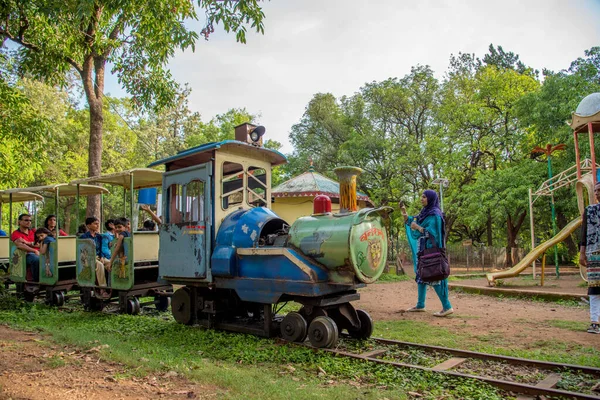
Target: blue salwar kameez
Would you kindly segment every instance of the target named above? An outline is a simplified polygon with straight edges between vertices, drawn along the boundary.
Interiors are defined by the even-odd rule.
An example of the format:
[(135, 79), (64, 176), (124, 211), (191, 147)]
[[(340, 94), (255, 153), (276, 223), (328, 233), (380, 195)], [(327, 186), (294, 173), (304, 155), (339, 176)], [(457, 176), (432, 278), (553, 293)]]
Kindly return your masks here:
[(416, 218), (409, 216), (405, 224), (406, 233), (412, 254), (413, 262), (413, 266), (416, 278), (415, 279), (418, 285), (418, 298), (416, 308), (421, 309), (425, 308), (426, 293), (428, 285), (433, 287), (441, 302), (444, 310), (448, 310), (452, 308), (449, 298), (448, 282), (447, 279), (435, 282), (422, 282), (417, 271), (418, 255), (419, 250), (423, 248), (432, 248), (430, 241), (426, 237), (427, 232), (433, 235), (436, 243), (438, 247), (445, 247), (444, 242), (444, 223), (441, 216), (437, 215), (429, 215), (422, 221), (417, 224), (424, 228), (424, 233), (411, 229), (410, 225)]

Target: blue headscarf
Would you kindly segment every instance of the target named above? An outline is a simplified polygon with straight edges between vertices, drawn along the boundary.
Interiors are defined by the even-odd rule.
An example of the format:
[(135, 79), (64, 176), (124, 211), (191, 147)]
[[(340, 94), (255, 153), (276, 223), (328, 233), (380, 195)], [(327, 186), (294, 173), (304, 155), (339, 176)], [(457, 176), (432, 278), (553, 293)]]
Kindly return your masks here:
[(425, 190), (424, 193), (427, 199), (427, 205), (421, 209), (420, 213), (416, 216), (417, 222), (419, 224), (427, 217), (433, 215), (439, 215), (443, 220), (443, 214), (440, 207), (440, 202), (437, 193), (433, 190)]

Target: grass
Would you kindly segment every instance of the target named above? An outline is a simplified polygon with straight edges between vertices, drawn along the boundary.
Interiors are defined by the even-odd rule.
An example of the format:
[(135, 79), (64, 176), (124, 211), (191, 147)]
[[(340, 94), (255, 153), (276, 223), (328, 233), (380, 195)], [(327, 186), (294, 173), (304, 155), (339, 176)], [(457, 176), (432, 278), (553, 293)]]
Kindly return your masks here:
[[(470, 399), (482, 398), (501, 399), (505, 394), (487, 385), (464, 379), (458, 380), (426, 372), (366, 363), (356, 360), (335, 357), (329, 354), (253, 336), (209, 330), (176, 324), (168, 314), (133, 316), (58, 310), (38, 304), (20, 304), (13, 308), (3, 306), (0, 298), (0, 320), (15, 328), (38, 331), (46, 335), (47, 340), (85, 349), (100, 348), (98, 355), (105, 359), (120, 362), (134, 375), (163, 374), (171, 371), (195, 381), (213, 387), (218, 398), (239, 399), (308, 399), (313, 398), (336, 399), (405, 399), (408, 391), (422, 394), (423, 398)], [(445, 335), (438, 329), (425, 329), (427, 324), (410, 324), (402, 328), (402, 335), (406, 336), (417, 331), (431, 331), (429, 340)], [(52, 365), (59, 367), (62, 360), (52, 360)], [(458, 345), (459, 339), (454, 336), (455, 340), (446, 344)], [(385, 329), (386, 323), (382, 323), (377, 330)], [(15, 306), (11, 299), (7, 302)]]
[(585, 332), (588, 326), (588, 322), (576, 321), (570, 321), (551, 319), (551, 320), (544, 321), (548, 324), (555, 327), (568, 330), (578, 332)]
[[(478, 334), (468, 334), (460, 331), (460, 326), (455, 330), (434, 326), (422, 321), (401, 320), (403, 321), (378, 321), (375, 326), (374, 336), (385, 337), (391, 339), (416, 343), (463, 349), (501, 355), (532, 359), (567, 364), (574, 364), (600, 367), (600, 350), (591, 346), (585, 346), (569, 342), (541, 340), (530, 342), (530, 337), (522, 342), (529, 343), (518, 347), (509, 343), (509, 338), (498, 332), (491, 331)], [(561, 324), (560, 328), (568, 326), (573, 322), (567, 321), (549, 320), (548, 324)], [(581, 331), (587, 323), (578, 323), (571, 329)], [(517, 323), (527, 321), (517, 319)], [(418, 337), (414, 333), (418, 331)]]
[(414, 279), (412, 278), (411, 278), (407, 275), (398, 275), (390, 273), (383, 273), (379, 278), (377, 282), (378, 283), (386, 283), (395, 282), (408, 281)]

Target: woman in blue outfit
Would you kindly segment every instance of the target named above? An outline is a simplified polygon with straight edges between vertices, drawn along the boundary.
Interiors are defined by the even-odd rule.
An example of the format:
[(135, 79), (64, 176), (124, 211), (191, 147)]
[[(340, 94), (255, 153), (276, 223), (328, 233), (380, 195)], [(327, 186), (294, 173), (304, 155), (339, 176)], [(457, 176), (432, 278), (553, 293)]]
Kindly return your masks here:
[(425, 304), (427, 287), (432, 285), (441, 302), (443, 309), (433, 314), (439, 317), (444, 317), (453, 313), (453, 309), (449, 299), (449, 292), (447, 279), (439, 281), (426, 283), (421, 280), (417, 271), (418, 255), (420, 249), (433, 247), (426, 236), (426, 232), (432, 235), (438, 247), (445, 247), (444, 239), (445, 237), (445, 223), (443, 214), (441, 210), (438, 196), (436, 192), (432, 190), (425, 190), (421, 198), (421, 202), (423, 206), (420, 212), (416, 217), (408, 216), (404, 205), (401, 205), (401, 211), (403, 216), (408, 240), (412, 253), (414, 270), (418, 287), (418, 300), (416, 306), (406, 310), (409, 312), (421, 312), (425, 311)]

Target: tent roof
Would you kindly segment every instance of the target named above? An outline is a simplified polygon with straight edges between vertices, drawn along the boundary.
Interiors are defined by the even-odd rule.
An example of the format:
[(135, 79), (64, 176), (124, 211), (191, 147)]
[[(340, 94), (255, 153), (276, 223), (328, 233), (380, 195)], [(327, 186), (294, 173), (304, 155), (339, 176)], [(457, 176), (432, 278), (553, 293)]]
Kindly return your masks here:
[(156, 187), (162, 186), (162, 177), (163, 173), (160, 171), (148, 168), (136, 168), (120, 172), (94, 177), (85, 178), (72, 181), (71, 184), (75, 184), (90, 183), (88, 182), (116, 185), (129, 189), (131, 177), (133, 176), (133, 188), (136, 189)]
[[(73, 196), (77, 194), (77, 186), (66, 183), (61, 184), (57, 184), (24, 188), (7, 189), (3, 192), (7, 194), (13, 193), (13, 202), (15, 193), (22, 193), (30, 192), (44, 194), (48, 195), (51, 194), (53, 195), (58, 192), (59, 196)], [(97, 194), (108, 193), (108, 190), (102, 187), (93, 185), (80, 185), (80, 195), (93, 195)]]
[[(37, 200), (43, 200), (43, 196), (35, 193), (27, 192), (18, 192), (12, 194), (12, 202), (23, 202)], [(0, 203), (6, 203), (10, 202), (10, 194), (4, 191), (0, 191)]]

